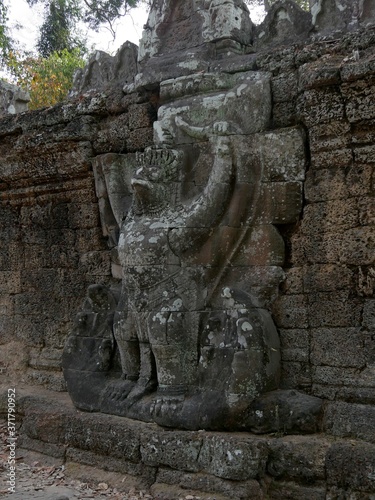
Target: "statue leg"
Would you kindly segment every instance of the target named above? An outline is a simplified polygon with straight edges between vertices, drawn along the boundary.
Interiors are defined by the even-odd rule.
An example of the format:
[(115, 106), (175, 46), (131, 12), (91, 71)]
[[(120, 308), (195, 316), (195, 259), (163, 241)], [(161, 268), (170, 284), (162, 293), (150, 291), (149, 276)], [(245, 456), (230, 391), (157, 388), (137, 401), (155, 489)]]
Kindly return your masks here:
[(127, 399), (135, 402), (147, 394), (154, 391), (157, 385), (157, 382), (154, 356), (150, 346), (147, 321), (148, 311), (137, 311), (134, 316), (135, 320), (135, 326), (137, 334), (139, 351), (139, 370), (136, 384), (132, 389)]
[(121, 381), (117, 381), (109, 390), (108, 395), (111, 399), (118, 401), (122, 401), (128, 396), (129, 392), (133, 389), (138, 378), (140, 369), (140, 353), (139, 342), (136, 333), (136, 320), (134, 310), (126, 305), (120, 300), (119, 307), (115, 314), (113, 327), (114, 331), (114, 336), (119, 350), (122, 372)]
[(158, 395), (164, 398), (170, 397), (174, 399), (177, 397), (182, 398), (195, 382), (197, 373), (198, 359), (198, 335), (199, 313), (184, 310), (176, 311), (165, 311), (166, 307), (163, 307), (163, 312), (154, 313), (149, 316), (149, 323), (150, 341), (155, 358), (158, 381)]

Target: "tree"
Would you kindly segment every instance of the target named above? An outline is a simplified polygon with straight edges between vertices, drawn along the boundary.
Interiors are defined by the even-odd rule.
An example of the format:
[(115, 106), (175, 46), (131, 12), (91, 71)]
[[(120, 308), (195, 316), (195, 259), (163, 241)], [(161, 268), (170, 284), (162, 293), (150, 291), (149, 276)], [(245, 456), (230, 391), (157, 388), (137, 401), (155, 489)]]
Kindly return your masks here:
[(78, 21), (82, 18), (82, 14), (78, 0), (27, 0), (30, 6), (32, 6), (38, 3), (43, 3), (45, 7), (45, 15), (43, 24), (41, 25), (37, 47), (38, 53), (43, 57), (49, 57), (54, 51), (61, 51), (65, 49), (71, 51), (77, 48), (84, 52), (85, 50), (85, 43), (80, 34), (77, 28)]
[(80, 67), (84, 66), (86, 62), (82, 57), (79, 49), (70, 50), (64, 49), (61, 51), (52, 53), (47, 58), (39, 57), (27, 57), (21, 61), (14, 58), (13, 63), (13, 72), (16, 76), (16, 83), (23, 88), (29, 91), (31, 100), (29, 104), (29, 109), (38, 109), (45, 106), (51, 106), (63, 100), (67, 95), (72, 86), (74, 72)]
[(0, 63), (3, 67), (6, 66), (10, 55), (14, 49), (14, 41), (11, 36), (9, 31), (8, 22), (9, 22), (8, 15), (8, 7), (4, 0), (0, 0)]
[(97, 31), (100, 26), (104, 24), (110, 31), (113, 37), (115, 37), (114, 21), (121, 17), (126, 16), (132, 8), (136, 7), (142, 1), (138, 0), (83, 0), (84, 7), (83, 12), (83, 19), (88, 25), (92, 29)]

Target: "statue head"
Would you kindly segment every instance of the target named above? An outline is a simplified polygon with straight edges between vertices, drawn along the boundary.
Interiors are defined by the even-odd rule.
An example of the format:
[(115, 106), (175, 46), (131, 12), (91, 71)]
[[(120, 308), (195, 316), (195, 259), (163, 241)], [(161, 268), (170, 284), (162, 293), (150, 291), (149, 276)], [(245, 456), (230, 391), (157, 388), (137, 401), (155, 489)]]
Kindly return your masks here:
[(175, 149), (149, 147), (142, 153), (137, 153), (136, 158), (137, 167), (135, 174), (131, 180), (134, 196), (135, 203), (141, 203), (144, 209), (148, 206), (154, 209), (161, 208), (168, 204), (175, 205), (179, 189), (176, 187), (180, 184), (182, 177), (183, 152)]

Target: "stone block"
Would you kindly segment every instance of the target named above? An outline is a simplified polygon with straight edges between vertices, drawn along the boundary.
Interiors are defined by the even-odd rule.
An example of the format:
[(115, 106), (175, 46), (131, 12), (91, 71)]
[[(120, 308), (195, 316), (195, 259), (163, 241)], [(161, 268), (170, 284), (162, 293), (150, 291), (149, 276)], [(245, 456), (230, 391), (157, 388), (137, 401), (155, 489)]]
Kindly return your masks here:
[(312, 364), (321, 365), (362, 368), (366, 365), (366, 352), (363, 347), (364, 337), (360, 328), (324, 328), (320, 329), (311, 329), (311, 353), (310, 358)]
[(356, 266), (370, 265), (374, 264), (375, 260), (374, 246), (375, 236), (375, 228), (371, 226), (367, 227), (361, 227), (350, 229), (343, 234), (342, 244), (340, 251), (340, 262), (350, 265), (358, 265)]
[(308, 324), (307, 301), (305, 295), (299, 294), (294, 295), (280, 296), (275, 303), (272, 311), (277, 327), (286, 329), (292, 328), (296, 329), (307, 328)]
[(79, 204), (71, 203), (69, 206), (69, 227), (72, 229), (89, 229), (97, 227), (100, 225), (99, 218), (98, 208), (97, 204)]
[(140, 445), (140, 434), (134, 426), (132, 422), (126, 419), (110, 417), (102, 414), (91, 414), (80, 412), (75, 417), (67, 419), (64, 426), (64, 442), (71, 447), (105, 456), (109, 456), (118, 459), (122, 459), (136, 463), (141, 460)]
[(106, 239), (103, 237), (101, 227), (96, 227), (91, 229), (79, 229), (75, 231), (75, 242), (72, 243), (74, 247), (79, 254), (95, 250), (104, 250), (108, 248), (106, 243)]
[(311, 386), (311, 366), (308, 362), (284, 361), (283, 360), (281, 370), (281, 376), (280, 389), (299, 389), (303, 390)]
[[(284, 182), (303, 181), (305, 177), (305, 163), (306, 161), (303, 130), (299, 127), (292, 127), (281, 129), (254, 136), (253, 140), (256, 150), (260, 150), (260, 159), (263, 169), (262, 182)], [(277, 150), (277, 155), (274, 154)]]
[(283, 102), (290, 101), (296, 98), (298, 93), (298, 78), (296, 72), (290, 72), (284, 73), (276, 77), (272, 78), (271, 83), (272, 95), (274, 103), (279, 103)]
[(308, 486), (297, 484), (293, 482), (276, 481), (272, 481), (269, 486), (267, 492), (268, 498), (271, 500), (299, 500), (303, 499), (316, 500), (326, 500), (326, 488), (324, 483), (320, 486)]
[(311, 157), (311, 164), (313, 168), (317, 169), (324, 168), (337, 167), (341, 167), (345, 168), (351, 165), (353, 159), (353, 155), (351, 149), (347, 148), (348, 149), (328, 150), (329, 151), (312, 152)]
[(136, 463), (119, 458), (115, 458), (110, 456), (97, 454), (90, 451), (86, 451), (79, 449), (70, 447), (66, 449), (66, 458), (67, 462), (73, 462), (93, 467), (112, 472), (118, 472), (125, 475), (125, 474), (142, 478), (144, 482), (144, 487), (149, 488), (155, 480), (157, 469), (153, 467), (150, 467), (140, 463)]
[(367, 77), (375, 72), (375, 60), (371, 57), (364, 57), (362, 56), (360, 60), (342, 65), (341, 70), (341, 78), (343, 82), (350, 82), (361, 79)]
[(375, 300), (365, 300), (363, 308), (362, 325), (364, 329), (369, 331), (371, 332), (375, 331)]
[(273, 107), (272, 123), (274, 128), (283, 128), (293, 126), (298, 123), (297, 113), (296, 108), (295, 101), (289, 102), (283, 102), (275, 103)]
[(352, 84), (343, 84), (341, 87), (343, 96), (346, 102), (345, 106), (346, 116), (350, 123), (356, 123), (363, 120), (372, 120), (375, 116), (375, 106), (374, 101), (375, 89), (375, 85), (369, 83), (363, 80)]
[(302, 182), (271, 182), (269, 183), (262, 183), (261, 188), (260, 198), (262, 201), (262, 208), (259, 212), (259, 216), (258, 223), (290, 224), (298, 221), (302, 208)]
[(284, 242), (278, 230), (272, 224), (263, 224), (265, 225), (254, 226), (250, 228), (245, 238), (244, 239), (239, 251), (234, 260), (233, 265), (236, 266), (278, 266), (284, 264), (285, 253)]
[(326, 461), (327, 477), (327, 484), (331, 486), (342, 488), (346, 491), (350, 489), (362, 492), (374, 492), (375, 488), (375, 445), (359, 442), (352, 441), (343, 443), (334, 443), (328, 452)]
[(361, 226), (367, 226), (375, 224), (375, 197), (366, 197), (358, 200), (359, 218), (359, 222)]
[(107, 119), (101, 123), (100, 131), (98, 129), (93, 145), (96, 154), (114, 152), (121, 153), (126, 152), (127, 146), (127, 138), (129, 134), (129, 118), (127, 112), (118, 116), (112, 117)]
[(317, 233), (333, 232), (336, 230), (346, 230), (358, 226), (358, 211), (357, 200), (352, 198), (353, 199), (339, 200), (310, 204), (305, 207), (303, 217), (302, 225), (304, 233), (312, 234)]
[(319, 292), (310, 295), (308, 309), (309, 313), (309, 325), (312, 327), (355, 327), (360, 326), (362, 306), (358, 300), (350, 299), (347, 291), (338, 291), (336, 292)]
[(370, 145), (372, 146), (356, 147), (354, 150), (354, 161), (358, 163), (370, 164), (374, 164), (375, 162), (375, 146)]
[(264, 474), (268, 453), (266, 442), (263, 438), (246, 435), (237, 436), (227, 435), (217, 435), (207, 434), (204, 439), (203, 443), (199, 456), (199, 465), (201, 469), (217, 477), (239, 481), (254, 479)]
[(65, 454), (65, 447), (63, 444), (59, 443), (56, 444), (42, 441), (38, 439), (32, 439), (26, 435), (22, 435), (17, 442), (17, 445), (22, 448), (28, 450), (46, 455), (50, 457), (60, 458), (64, 458)]
[(341, 84), (340, 72), (340, 68), (342, 61), (342, 56), (337, 57), (331, 57), (328, 62), (319, 61), (305, 64), (299, 68), (299, 89), (310, 89)]
[(179, 471), (163, 468), (159, 468), (156, 480), (156, 484), (162, 483), (170, 485), (176, 485), (187, 490), (195, 490), (200, 492), (222, 494), (229, 498), (235, 498), (239, 500), (263, 498), (259, 483), (255, 480), (237, 481), (222, 479), (212, 475), (203, 473), (184, 473)]
[(351, 138), (351, 125), (346, 121), (330, 121), (332, 122), (315, 125), (309, 128), (309, 142), (311, 151), (317, 152), (320, 151), (326, 151), (332, 149), (337, 150), (341, 148), (346, 148), (350, 146)]
[(195, 472), (200, 470), (201, 466), (198, 462), (201, 451), (203, 435), (201, 433), (193, 432), (186, 433), (179, 431), (171, 432), (158, 430), (154, 432), (147, 430), (140, 438), (140, 451), (142, 460), (146, 465), (153, 466), (167, 466), (173, 469), (178, 469), (184, 471)]
[(139, 151), (143, 150), (147, 147), (153, 145), (153, 130), (150, 126), (146, 128), (141, 128), (130, 131), (127, 140), (127, 150), (130, 152)]
[(300, 362), (308, 362), (309, 360), (310, 345), (309, 332), (307, 329), (280, 329), (279, 331), (281, 347), (281, 355), (283, 361)]
[[(32, 316), (28, 315), (25, 317), (21, 314), (15, 314), (14, 319), (14, 331), (16, 339), (25, 343), (26, 346), (31, 346), (35, 347), (43, 345), (44, 341), (43, 328), (43, 324), (40, 318), (38, 318), (38, 315)], [(21, 303), (17, 305), (20, 307)], [(20, 299), (24, 301), (24, 298)]]
[(275, 74), (280, 73), (285, 73), (291, 70), (295, 71), (295, 51), (290, 47), (285, 47), (281, 46), (283, 47), (273, 49), (272, 53), (268, 52), (259, 52), (257, 55), (257, 64), (260, 69), (271, 72)]
[(85, 273), (94, 274), (97, 276), (103, 275), (104, 276), (111, 276), (111, 257), (109, 251), (93, 251), (81, 255), (79, 268), (81, 272)]
[(354, 278), (354, 273), (350, 268), (344, 265), (338, 265), (333, 263), (331, 264), (314, 264), (305, 266), (303, 274), (303, 289), (305, 293), (325, 292), (351, 288)]
[(308, 235), (302, 235), (297, 233), (291, 237), (291, 259), (293, 263), (305, 264), (308, 263), (314, 264), (319, 263), (323, 264), (328, 263), (337, 263), (340, 258), (340, 254), (342, 250), (342, 243), (344, 236), (342, 233), (337, 232), (335, 233), (327, 233), (323, 235), (316, 234), (312, 236)]
[(13, 294), (18, 294), (22, 291), (21, 276), (21, 271), (0, 271), (0, 288), (2, 291), (2, 293)]
[(345, 199), (348, 195), (348, 189), (346, 183), (346, 174), (344, 168), (340, 167), (333, 167), (335, 168), (319, 169), (311, 169), (306, 173), (305, 192), (305, 197), (308, 202), (315, 202), (339, 199)]
[(157, 119), (155, 108), (149, 103), (145, 103), (143, 104), (135, 104), (129, 106), (128, 115), (128, 119), (129, 129), (132, 130), (142, 128), (152, 127), (152, 123)]
[(303, 294), (303, 281), (304, 271), (302, 266), (297, 267), (293, 267), (285, 270), (285, 278), (282, 284), (282, 289), (283, 293), (287, 295), (298, 294)]
[(329, 87), (322, 89), (313, 89), (306, 91), (301, 95), (299, 96), (297, 105), (300, 113), (306, 125), (309, 127), (333, 121), (344, 120), (344, 103), (341, 94), (334, 88)]
[(314, 383), (334, 386), (339, 385), (339, 386), (358, 387), (374, 387), (375, 385), (373, 377), (374, 375), (374, 368), (372, 364), (369, 364), (366, 368), (359, 371), (355, 368), (350, 368), (323, 366), (317, 366), (313, 367), (313, 379)]
[(267, 465), (267, 472), (272, 476), (279, 479), (288, 480), (295, 480), (307, 484), (311, 484), (317, 481), (325, 479), (325, 465), (326, 455), (332, 445), (332, 441), (324, 438), (312, 436), (288, 436), (275, 440), (269, 440), (270, 452), (269, 459)]

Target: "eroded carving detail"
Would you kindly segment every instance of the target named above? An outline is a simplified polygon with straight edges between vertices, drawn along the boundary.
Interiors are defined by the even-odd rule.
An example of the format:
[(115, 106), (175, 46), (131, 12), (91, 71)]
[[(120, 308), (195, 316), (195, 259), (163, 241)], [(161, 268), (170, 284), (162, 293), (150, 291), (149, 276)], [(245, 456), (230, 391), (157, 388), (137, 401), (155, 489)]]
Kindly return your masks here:
[[(64, 366), (70, 392), (76, 392), (75, 403), (79, 406), (181, 428), (241, 429), (254, 428), (248, 408), (263, 394), (279, 388), (280, 354), (278, 334), (266, 306), (274, 299), (283, 276), (284, 243), (274, 224), (286, 224), (296, 221), (301, 208), (304, 162), (303, 133), (297, 128), (264, 133), (270, 117), (270, 87), (268, 73), (252, 73), (236, 75), (200, 74), (164, 82), (161, 93), (164, 103), (159, 109), (155, 130), (155, 145), (138, 154), (104, 155), (96, 160), (94, 165), (104, 233), (111, 237), (111, 245), (116, 245), (118, 236), (116, 265), (122, 269), (122, 289), (112, 325), (113, 350), (107, 356), (112, 362), (107, 371), (97, 371), (97, 392), (83, 405), (79, 402), (87, 396), (81, 384), (77, 386), (72, 375), (72, 354), (65, 356)], [(85, 335), (90, 338), (92, 334), (88, 325)], [(278, 153), (277, 159), (273, 152), (276, 146)]]

